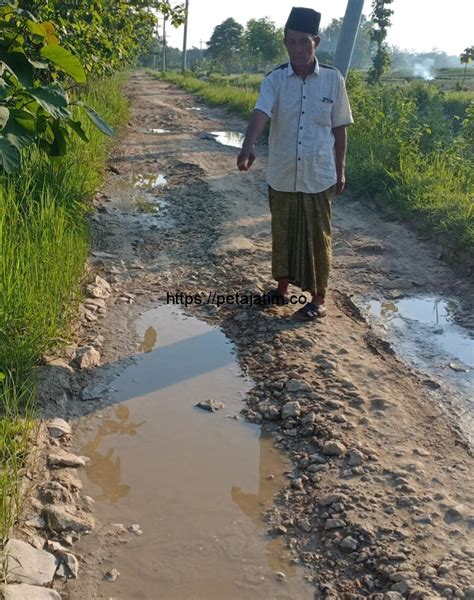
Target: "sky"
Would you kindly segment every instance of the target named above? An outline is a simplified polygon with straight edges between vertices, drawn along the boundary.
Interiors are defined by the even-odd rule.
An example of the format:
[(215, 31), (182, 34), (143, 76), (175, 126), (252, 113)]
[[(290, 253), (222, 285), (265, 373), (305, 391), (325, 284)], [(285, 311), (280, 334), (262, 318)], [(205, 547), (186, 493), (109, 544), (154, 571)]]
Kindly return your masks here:
[[(474, 36), (472, 24), (474, 20), (474, 2), (470, 0), (394, 0), (391, 6), (394, 12), (388, 35), (387, 42), (400, 48), (419, 52), (430, 51), (436, 48), (450, 54), (459, 55), (465, 48), (474, 44)], [(206, 43), (210, 38), (216, 25), (231, 17), (243, 25), (251, 18), (269, 17), (279, 26), (283, 26), (293, 5), (313, 8), (322, 14), (321, 27), (325, 27), (333, 18), (339, 18), (344, 15), (348, 0), (239, 0), (235, 1), (221, 0), (189, 0), (188, 47), (206, 48)], [(183, 37), (183, 27), (175, 29), (169, 24), (167, 30), (168, 45), (175, 47), (182, 47)], [(368, 16), (371, 10), (372, 0), (364, 0), (364, 13)]]

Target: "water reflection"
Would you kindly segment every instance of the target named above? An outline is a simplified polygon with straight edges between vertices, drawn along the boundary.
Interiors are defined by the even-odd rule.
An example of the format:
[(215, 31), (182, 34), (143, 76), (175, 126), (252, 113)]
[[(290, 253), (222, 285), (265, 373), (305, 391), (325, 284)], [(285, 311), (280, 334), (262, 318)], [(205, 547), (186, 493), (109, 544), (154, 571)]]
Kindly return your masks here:
[(140, 351), (146, 353), (150, 353), (154, 349), (157, 342), (157, 333), (153, 326), (149, 326), (145, 332), (143, 341), (140, 347)]
[(90, 460), (86, 466), (86, 471), (88, 479), (102, 490), (102, 494), (96, 497), (102, 501), (116, 502), (130, 493), (130, 486), (122, 483), (122, 466), (120, 458), (114, 456), (115, 450), (112, 448), (102, 454), (99, 450), (105, 437), (112, 435), (123, 435), (136, 436), (139, 428), (146, 422), (134, 423), (129, 421), (130, 414), (127, 405), (122, 404), (113, 408), (117, 421), (110, 418), (104, 419), (100, 425), (93, 440), (84, 446), (83, 452)]
[(454, 302), (434, 297), (412, 297), (394, 301), (381, 301), (373, 300), (368, 303), (370, 316), (374, 317), (379, 320), (387, 327), (393, 329), (408, 339), (412, 338), (412, 343), (417, 345), (421, 356), (431, 345), (437, 347), (441, 352), (457, 359), (468, 366), (473, 366), (474, 360), (474, 348), (473, 341), (467, 332), (453, 322), (457, 308)]
[(167, 180), (163, 174), (153, 175), (133, 174), (131, 180), (134, 188), (145, 189), (150, 190), (158, 187), (167, 185)]
[[(271, 438), (262, 431), (260, 438), (260, 448), (258, 490), (256, 494), (243, 491), (239, 486), (233, 486), (231, 490), (231, 499), (248, 518), (261, 530), (267, 529), (263, 516), (263, 512), (272, 506), (274, 496), (284, 487), (286, 482), (283, 474), (290, 464), (274, 446)], [(290, 553), (284, 546), (284, 538), (274, 538), (267, 544), (267, 558), (270, 568), (275, 571), (282, 571), (289, 577), (296, 575), (296, 569), (289, 561), (291, 557)]]
[(215, 138), (217, 142), (223, 145), (234, 147), (241, 148), (245, 137), (242, 133), (229, 131), (227, 132), (222, 131), (218, 132), (210, 132)]
[(451, 301), (445, 301), (439, 298), (404, 298), (395, 302), (390, 301), (384, 302), (372, 301), (371, 306), (376, 311), (380, 311), (380, 316), (388, 320), (398, 317), (408, 319), (416, 320), (423, 323), (431, 323), (439, 325), (451, 324), (456, 310), (456, 305)]

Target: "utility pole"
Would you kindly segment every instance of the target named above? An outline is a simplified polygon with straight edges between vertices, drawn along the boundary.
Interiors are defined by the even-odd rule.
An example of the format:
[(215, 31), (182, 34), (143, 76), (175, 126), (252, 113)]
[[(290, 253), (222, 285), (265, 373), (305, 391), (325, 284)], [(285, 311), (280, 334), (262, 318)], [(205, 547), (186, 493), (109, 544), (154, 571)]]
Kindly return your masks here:
[(166, 62), (166, 18), (164, 15), (163, 20), (163, 30), (162, 51), (162, 72), (165, 72), (167, 67)]
[(187, 66), (186, 60), (187, 48), (187, 36), (188, 20), (189, 0), (186, 0), (185, 5), (185, 14), (184, 29), (183, 40), (182, 71), (183, 75), (185, 73)]
[(152, 64), (153, 70), (156, 70), (157, 62), (157, 58), (159, 43), (159, 23), (157, 18), (157, 20), (155, 30), (155, 40), (153, 46), (153, 57)]
[(200, 61), (202, 62), (204, 57), (203, 50), (203, 44), (205, 43), (204, 40), (201, 39), (199, 42), (200, 46)]
[(363, 8), (364, 0), (348, 0), (347, 8), (342, 25), (334, 60), (334, 64), (345, 78), (349, 69), (358, 32)]

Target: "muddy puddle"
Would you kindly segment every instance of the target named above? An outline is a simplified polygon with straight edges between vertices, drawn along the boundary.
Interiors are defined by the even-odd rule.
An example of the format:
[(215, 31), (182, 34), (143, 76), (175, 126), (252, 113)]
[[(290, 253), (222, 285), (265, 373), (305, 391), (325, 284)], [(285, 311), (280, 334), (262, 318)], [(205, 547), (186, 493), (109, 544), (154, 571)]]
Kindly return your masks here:
[(170, 133), (170, 130), (163, 129), (159, 128), (150, 128), (152, 129), (145, 130), (145, 133), (158, 135), (163, 134)]
[[(103, 571), (116, 568), (121, 574), (114, 583), (103, 581), (99, 590), (105, 598), (161, 600), (270, 600), (311, 599), (314, 595), (301, 567), (294, 565), (282, 539), (265, 536), (266, 526), (260, 515), (287, 481), (284, 472), (291, 467), (285, 457), (274, 448), (271, 439), (259, 427), (246, 423), (239, 418), (243, 398), (251, 386), (251, 381), (243, 377), (235, 360), (233, 348), (222, 332), (194, 318), (184, 316), (177, 307), (163, 306), (142, 316), (137, 326), (142, 340), (138, 349), (138, 359), (111, 382), (110, 408), (88, 418), (89, 439), (81, 451), (91, 459), (85, 470), (85, 491), (96, 500), (95, 513), (102, 523), (121, 523), (126, 526), (139, 525), (138, 535), (130, 535), (128, 545), (116, 544), (116, 555)], [(213, 413), (197, 408), (196, 403), (210, 399), (225, 403), (223, 409)]]
[(161, 195), (168, 185), (167, 177), (162, 173), (133, 173), (129, 176), (115, 179), (109, 187), (109, 193), (113, 195), (114, 201), (116, 218), (127, 222), (127, 227), (140, 227), (147, 226), (156, 228), (173, 226), (173, 222), (166, 209), (169, 203)]
[(132, 175), (131, 181), (134, 188), (138, 188), (144, 190), (152, 190), (158, 187), (165, 186), (167, 185), (166, 177), (162, 174), (152, 174), (146, 175), (139, 173)]
[(474, 339), (471, 332), (456, 323), (456, 315), (459, 310), (457, 304), (453, 301), (437, 297), (407, 297), (395, 300), (374, 300), (360, 299), (360, 305), (369, 320), (382, 335), (389, 338), (399, 356), (438, 381), (446, 382), (458, 396), (455, 410), (462, 429), (472, 438), (474, 421)]
[(210, 132), (211, 135), (214, 136), (216, 142), (226, 146), (241, 148), (245, 137), (242, 133), (238, 132), (226, 131), (219, 131), (217, 132)]

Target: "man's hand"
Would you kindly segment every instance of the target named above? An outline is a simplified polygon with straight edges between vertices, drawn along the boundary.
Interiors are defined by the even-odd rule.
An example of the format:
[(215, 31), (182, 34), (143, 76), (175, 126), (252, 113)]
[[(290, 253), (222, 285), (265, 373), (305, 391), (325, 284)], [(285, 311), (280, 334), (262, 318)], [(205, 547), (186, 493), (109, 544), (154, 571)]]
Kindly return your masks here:
[(240, 171), (248, 171), (254, 162), (256, 157), (253, 151), (256, 140), (262, 134), (269, 117), (267, 114), (257, 109), (255, 109), (252, 114), (247, 128), (245, 138), (239, 155), (237, 158), (237, 166)]
[(255, 160), (255, 154), (252, 152), (246, 152), (242, 151), (237, 158), (237, 166), (240, 171), (248, 171), (251, 167)]
[(335, 196), (337, 196), (341, 195), (344, 190), (345, 186), (345, 177), (343, 174), (342, 176), (338, 176), (335, 191)]

